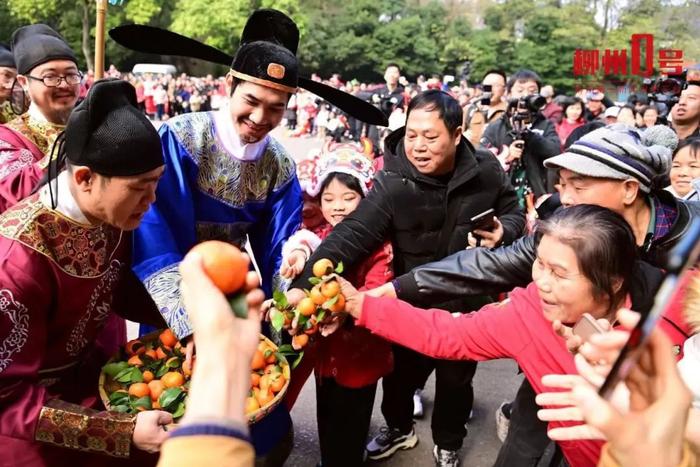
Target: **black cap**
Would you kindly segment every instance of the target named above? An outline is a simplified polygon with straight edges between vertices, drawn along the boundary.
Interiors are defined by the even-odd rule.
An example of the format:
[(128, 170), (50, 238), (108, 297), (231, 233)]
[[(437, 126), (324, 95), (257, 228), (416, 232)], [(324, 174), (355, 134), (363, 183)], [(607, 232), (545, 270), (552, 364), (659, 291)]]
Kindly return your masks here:
[(13, 55), (10, 49), (6, 44), (0, 43), (0, 67), (15, 68), (15, 64)]
[(77, 60), (74, 53), (63, 37), (50, 27), (44, 24), (35, 24), (19, 28), (13, 33), (11, 41), (11, 48), (17, 68), (19, 74), (25, 75), (37, 66), (52, 60), (70, 60), (77, 64)]
[(97, 173), (106, 176), (130, 176), (143, 174), (164, 165), (161, 143), (157, 132), (153, 125), (138, 108), (135, 88), (127, 82), (119, 79), (106, 79), (95, 82), (90, 89), (84, 101), (79, 104), (70, 115), (65, 131), (65, 151), (67, 159), (71, 164), (88, 167)]
[(248, 18), (241, 37), (240, 46), (235, 55), (231, 67), (231, 74), (240, 79), (282, 91), (292, 93), (297, 92), (298, 82), (298, 60), (296, 56), (299, 39), (299, 31), (293, 20), (281, 12), (273, 9), (262, 9), (256, 11)]

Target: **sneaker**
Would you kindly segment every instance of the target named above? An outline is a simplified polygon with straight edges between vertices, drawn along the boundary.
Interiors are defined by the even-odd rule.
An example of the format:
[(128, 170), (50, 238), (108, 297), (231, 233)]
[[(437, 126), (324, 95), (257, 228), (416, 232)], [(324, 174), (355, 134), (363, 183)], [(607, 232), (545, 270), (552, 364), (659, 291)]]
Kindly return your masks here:
[(418, 442), (418, 438), (413, 427), (409, 434), (402, 434), (397, 428), (382, 427), (379, 434), (367, 444), (367, 457), (371, 460), (376, 460), (385, 459), (391, 456), (400, 449), (404, 450), (414, 448)]
[(420, 390), (416, 390), (413, 396), (413, 406), (414, 404), (413, 417), (418, 418), (422, 417), (424, 413), (422, 400), (421, 396), (423, 391), (419, 389)]
[(437, 467), (459, 467), (459, 459), (457, 451), (444, 450), (435, 445), (433, 450), (433, 454), (435, 461)]
[(510, 402), (503, 402), (499, 407), (496, 412), (496, 420), (497, 436), (501, 442), (504, 442), (507, 436), (509, 428), (510, 420)]

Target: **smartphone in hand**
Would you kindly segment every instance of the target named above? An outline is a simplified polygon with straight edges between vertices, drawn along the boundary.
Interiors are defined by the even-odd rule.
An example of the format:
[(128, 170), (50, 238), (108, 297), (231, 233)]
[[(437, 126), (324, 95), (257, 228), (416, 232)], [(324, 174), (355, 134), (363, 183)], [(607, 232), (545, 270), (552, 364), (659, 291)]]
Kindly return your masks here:
[(597, 320), (587, 313), (584, 313), (577, 323), (576, 323), (572, 329), (572, 333), (577, 336), (581, 337), (584, 342), (588, 340), (591, 335), (605, 332), (603, 328), (597, 323)]
[(478, 230), (492, 231), (496, 228), (496, 224), (494, 218), (495, 210), (492, 208), (471, 218), (470, 221), (472, 225), (471, 231)]

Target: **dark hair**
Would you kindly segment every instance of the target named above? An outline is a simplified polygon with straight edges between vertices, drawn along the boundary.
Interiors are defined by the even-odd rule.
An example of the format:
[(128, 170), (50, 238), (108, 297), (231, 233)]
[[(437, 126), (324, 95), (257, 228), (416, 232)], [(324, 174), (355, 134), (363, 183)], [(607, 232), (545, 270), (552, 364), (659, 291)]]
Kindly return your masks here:
[(700, 153), (700, 137), (690, 137), (680, 141), (681, 142), (673, 153), (673, 160), (682, 148), (690, 147), (690, 156), (697, 160)]
[[(637, 268), (636, 263), (638, 252), (634, 235), (627, 221), (620, 215), (608, 209), (595, 205), (577, 205), (556, 211), (550, 218), (537, 222), (536, 231), (538, 243), (545, 234), (572, 248), (576, 255), (579, 268), (582, 274), (592, 283), (594, 296), (598, 299), (608, 298), (610, 307), (608, 311), (612, 311), (621, 304), (628, 292), (632, 280)], [(619, 285), (619, 291), (614, 289)]]
[(542, 87), (542, 83), (540, 78), (538, 74), (532, 70), (526, 69), (522, 69), (513, 74), (506, 84), (506, 89), (508, 93), (509, 93), (516, 82), (520, 82), (535, 81), (537, 85), (538, 91)]
[(355, 177), (349, 174), (342, 172), (331, 172), (325, 179), (322, 183), (320, 188), (319, 195), (322, 195), (327, 188), (333, 180), (337, 180), (351, 190), (357, 192), (363, 199), (365, 195), (362, 188), (361, 182)]
[(406, 116), (407, 121), (413, 110), (422, 109), (428, 111), (437, 111), (441, 119), (450, 133), (454, 133), (457, 128), (461, 126), (463, 118), (463, 112), (457, 100), (441, 90), (429, 90), (419, 94), (412, 99), (407, 109)]
[(399, 74), (401, 72), (401, 68), (398, 64), (394, 62), (391, 62), (386, 65), (385, 70), (386, 70), (391, 67), (395, 67), (399, 70)]
[(487, 124), (485, 112), (484, 114), (475, 103), (471, 105), (468, 105), (463, 108), (463, 122), (462, 126), (464, 131), (469, 127), (473, 118), (477, 113), (481, 113), (484, 120), (484, 124)]
[(502, 77), (504, 82), (504, 85), (507, 81), (507, 77), (506, 73), (502, 70), (498, 69), (489, 69), (483, 76), (481, 80), (481, 83), (488, 75), (492, 74), (496, 74)]
[(585, 124), (573, 130), (569, 136), (566, 140), (564, 144), (564, 148), (567, 149), (574, 143), (584, 136), (589, 133), (605, 126), (604, 122), (600, 120), (595, 120)]
[(639, 111), (639, 114), (643, 117), (647, 110), (652, 109), (656, 111), (657, 116), (655, 121), (654, 124), (658, 124), (660, 120), (660, 114), (659, 110), (656, 105), (652, 104), (651, 104), (643, 106)]
[(577, 104), (581, 106), (582, 113), (579, 118), (584, 118), (585, 106), (583, 100), (578, 97), (572, 97), (568, 98), (562, 102), (562, 113), (565, 119), (566, 117), (566, 111), (569, 107)]

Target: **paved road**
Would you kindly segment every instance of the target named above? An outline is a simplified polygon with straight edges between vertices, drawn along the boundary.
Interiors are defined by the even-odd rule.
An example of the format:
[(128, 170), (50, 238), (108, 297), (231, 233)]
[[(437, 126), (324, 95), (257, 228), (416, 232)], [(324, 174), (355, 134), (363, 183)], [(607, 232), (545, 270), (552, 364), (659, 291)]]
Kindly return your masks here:
[[(501, 444), (496, 435), (494, 413), (502, 401), (513, 397), (523, 377), (516, 374), (517, 367), (511, 360), (504, 360), (480, 364), (474, 381), (475, 393), (475, 402), (473, 418), (469, 423), (468, 436), (461, 451), (462, 465), (474, 467), (491, 467)], [(312, 378), (306, 385), (292, 413), (296, 433), (294, 450), (286, 465), (296, 467), (314, 467), (320, 458), (318, 446), (315, 413), (315, 390)], [(416, 426), (420, 441), (417, 447), (411, 450), (400, 452), (387, 461), (370, 464), (385, 467), (412, 466), (420, 467), (434, 465), (432, 454), (433, 443), (430, 428), (430, 415), (432, 411), (432, 400), (434, 392), (434, 376), (431, 376), (424, 392), (426, 400), (426, 416), (417, 422)], [(274, 134), (284, 145), (296, 159), (304, 157), (312, 148), (320, 146), (320, 140), (313, 138), (287, 138), (279, 128)], [(376, 399), (370, 433), (376, 433), (383, 424), (380, 408), (382, 394), (380, 385)]]

